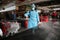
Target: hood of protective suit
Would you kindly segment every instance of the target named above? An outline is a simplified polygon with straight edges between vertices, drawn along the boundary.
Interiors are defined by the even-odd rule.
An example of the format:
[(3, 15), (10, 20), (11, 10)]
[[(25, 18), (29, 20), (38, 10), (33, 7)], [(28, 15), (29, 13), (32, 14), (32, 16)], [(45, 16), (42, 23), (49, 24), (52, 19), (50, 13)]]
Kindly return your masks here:
[(34, 9), (35, 11), (35, 6), (36, 8), (35, 4), (32, 4), (31, 6), (33, 11)]

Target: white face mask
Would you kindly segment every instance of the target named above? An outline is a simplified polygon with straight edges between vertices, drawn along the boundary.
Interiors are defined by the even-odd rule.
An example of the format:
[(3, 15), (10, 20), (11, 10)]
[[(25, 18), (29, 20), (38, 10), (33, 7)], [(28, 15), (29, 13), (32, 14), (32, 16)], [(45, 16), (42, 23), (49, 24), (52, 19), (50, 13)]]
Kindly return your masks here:
[(35, 10), (35, 8), (32, 8), (32, 10)]

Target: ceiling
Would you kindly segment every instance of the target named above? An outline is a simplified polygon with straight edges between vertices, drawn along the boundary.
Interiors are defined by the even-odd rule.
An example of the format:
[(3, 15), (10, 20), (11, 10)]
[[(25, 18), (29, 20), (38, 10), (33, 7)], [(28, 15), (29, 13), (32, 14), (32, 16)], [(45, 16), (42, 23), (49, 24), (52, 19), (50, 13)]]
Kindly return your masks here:
[[(37, 0), (28, 0), (26, 1), (27, 5), (28, 3), (32, 3), (34, 2), (40, 5), (40, 6), (44, 6), (47, 5), (47, 6), (52, 4), (59, 4), (60, 3), (59, 1), (55, 1), (55, 0), (39, 0), (37, 1)], [(0, 5), (4, 5), (10, 3), (10, 2), (15, 1), (17, 2), (17, 1), (19, 2), (19, 1), (22, 1), (22, 0), (19, 0), (19, 1), (18, 0), (0, 0)], [(38, 3), (39, 1), (40, 3)], [(49, 3), (47, 4), (47, 3)], [(21, 3), (21, 2), (20, 2)], [(19, 4), (19, 3), (18, 3)]]
[(7, 4), (15, 0), (0, 0), (0, 6), (3, 5)]
[[(32, 2), (37, 3), (35, 4), (41, 7), (44, 6), (56, 5), (60, 4), (60, 1), (56, 0), (37, 0), (39, 1), (35, 0), (28, 0), (29, 2), (26, 1), (26, 2), (21, 4), (25, 4), (26, 3), (26, 4), (30, 3), (34, 3)], [(13, 1), (18, 1), (16, 0), (0, 0), (0, 6), (5, 5)], [(60, 6), (57, 6), (53, 7), (50, 8), (56, 8), (60, 7)], [(21, 5), (19, 3), (16, 5)], [(23, 0), (21, 0), (21, 1), (22, 1)]]
[(45, 1), (47, 2), (42, 2), (36, 3), (36, 5), (41, 6), (47, 6), (52, 5), (56, 5), (60, 4), (60, 1)]

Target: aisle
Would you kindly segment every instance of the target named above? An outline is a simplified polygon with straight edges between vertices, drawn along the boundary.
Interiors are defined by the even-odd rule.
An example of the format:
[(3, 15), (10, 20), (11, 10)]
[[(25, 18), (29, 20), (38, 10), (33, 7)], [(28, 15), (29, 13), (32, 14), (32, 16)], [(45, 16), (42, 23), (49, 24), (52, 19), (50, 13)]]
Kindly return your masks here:
[(35, 34), (32, 33), (32, 30), (27, 30), (23, 32), (21, 32), (17, 34), (16, 34), (13, 36), (11, 36), (4, 39), (7, 40), (60, 40), (60, 22), (58, 21), (54, 21), (56, 22), (48, 21), (50, 22), (46, 23), (45, 22), (40, 25), (40, 28), (35, 31)]

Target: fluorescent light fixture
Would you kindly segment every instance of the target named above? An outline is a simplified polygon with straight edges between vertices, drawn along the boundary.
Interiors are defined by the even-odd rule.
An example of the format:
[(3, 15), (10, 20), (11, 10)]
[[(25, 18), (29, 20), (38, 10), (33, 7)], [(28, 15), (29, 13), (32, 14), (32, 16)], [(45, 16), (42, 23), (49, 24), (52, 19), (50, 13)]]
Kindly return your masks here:
[(10, 7), (4, 9), (6, 10), (0, 10), (0, 12), (2, 12), (11, 11), (16, 9), (16, 6), (12, 6)]
[(60, 8), (53, 8), (53, 10), (60, 10)]

